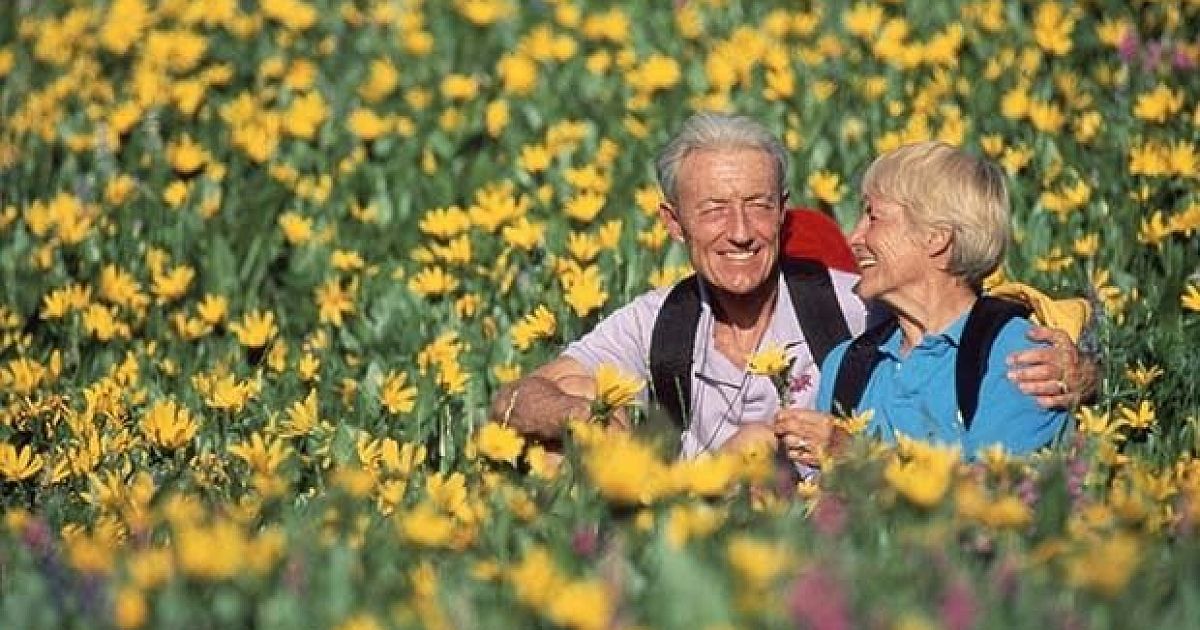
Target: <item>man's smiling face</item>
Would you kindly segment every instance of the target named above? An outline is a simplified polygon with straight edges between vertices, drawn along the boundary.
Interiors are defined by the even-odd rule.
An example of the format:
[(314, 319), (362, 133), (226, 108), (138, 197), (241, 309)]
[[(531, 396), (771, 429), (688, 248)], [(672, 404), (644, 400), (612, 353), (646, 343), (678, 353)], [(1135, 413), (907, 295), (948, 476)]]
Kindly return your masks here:
[(717, 148), (699, 150), (687, 155), (679, 166), (677, 180), (678, 207), (663, 206), (662, 215), (672, 236), (686, 243), (693, 268), (716, 290), (734, 296), (753, 294), (764, 286), (776, 266), (785, 197), (777, 178), (775, 164), (768, 152), (752, 148)]

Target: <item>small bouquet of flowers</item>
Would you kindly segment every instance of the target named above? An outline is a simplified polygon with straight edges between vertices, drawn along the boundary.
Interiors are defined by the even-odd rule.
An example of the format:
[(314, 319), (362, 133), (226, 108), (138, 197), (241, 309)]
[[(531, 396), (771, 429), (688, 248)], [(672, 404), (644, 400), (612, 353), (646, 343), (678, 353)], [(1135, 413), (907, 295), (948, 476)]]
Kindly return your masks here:
[(757, 376), (765, 376), (769, 378), (774, 386), (778, 395), (781, 408), (786, 408), (790, 402), (790, 373), (796, 358), (788, 356), (786, 347), (776, 344), (771, 344), (755, 353), (749, 358), (747, 369), (750, 374)]

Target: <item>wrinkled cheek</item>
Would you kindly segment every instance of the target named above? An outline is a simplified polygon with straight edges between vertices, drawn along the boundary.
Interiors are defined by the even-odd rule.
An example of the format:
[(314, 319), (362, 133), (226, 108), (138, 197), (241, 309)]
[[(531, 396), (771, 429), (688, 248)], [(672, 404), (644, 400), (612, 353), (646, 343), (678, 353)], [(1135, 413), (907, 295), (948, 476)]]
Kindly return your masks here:
[(878, 263), (877, 267), (891, 267), (902, 261), (906, 244), (901, 243), (894, 239), (890, 239), (879, 243), (871, 247), (872, 253)]

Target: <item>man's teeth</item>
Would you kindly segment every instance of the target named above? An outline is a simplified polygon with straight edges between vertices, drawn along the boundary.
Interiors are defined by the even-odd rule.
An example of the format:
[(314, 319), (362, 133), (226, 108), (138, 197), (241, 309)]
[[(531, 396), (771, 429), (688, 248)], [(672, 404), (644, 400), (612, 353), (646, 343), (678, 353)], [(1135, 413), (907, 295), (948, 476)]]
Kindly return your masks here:
[(744, 252), (730, 252), (723, 254), (727, 257), (736, 260), (747, 260), (754, 256), (755, 252), (751, 251)]
[(874, 259), (858, 259), (858, 265), (860, 269), (877, 266), (877, 261)]

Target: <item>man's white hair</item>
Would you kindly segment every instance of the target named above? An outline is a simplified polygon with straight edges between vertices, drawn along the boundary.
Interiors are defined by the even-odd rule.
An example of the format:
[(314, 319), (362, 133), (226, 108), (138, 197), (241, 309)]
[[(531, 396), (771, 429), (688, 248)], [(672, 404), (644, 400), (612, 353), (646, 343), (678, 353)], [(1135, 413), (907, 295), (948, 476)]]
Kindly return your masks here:
[(713, 113), (698, 113), (687, 119), (678, 132), (663, 148), (656, 159), (656, 172), (660, 187), (667, 201), (673, 206), (678, 205), (678, 168), (683, 161), (691, 152), (708, 149), (743, 148), (757, 149), (769, 154), (775, 166), (776, 190), (781, 199), (784, 189), (784, 180), (788, 165), (787, 152), (776, 136), (759, 123), (747, 117)]

